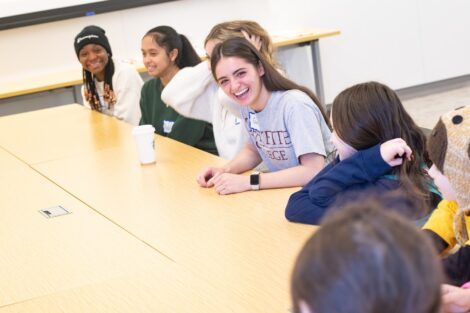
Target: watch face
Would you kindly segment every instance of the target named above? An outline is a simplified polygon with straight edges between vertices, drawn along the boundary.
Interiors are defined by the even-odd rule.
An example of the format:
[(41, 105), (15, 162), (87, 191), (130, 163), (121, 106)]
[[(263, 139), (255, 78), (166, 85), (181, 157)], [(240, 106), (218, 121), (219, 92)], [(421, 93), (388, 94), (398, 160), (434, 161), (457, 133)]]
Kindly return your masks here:
[(259, 173), (255, 173), (257, 174), (251, 174), (250, 177), (250, 185), (254, 186), (258, 186), (259, 184)]

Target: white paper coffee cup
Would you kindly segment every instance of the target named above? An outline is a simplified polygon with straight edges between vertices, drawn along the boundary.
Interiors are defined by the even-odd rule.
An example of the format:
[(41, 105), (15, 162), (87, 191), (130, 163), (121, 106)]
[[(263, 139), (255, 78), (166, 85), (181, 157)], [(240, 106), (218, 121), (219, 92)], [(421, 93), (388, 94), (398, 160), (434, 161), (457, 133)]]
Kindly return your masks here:
[(155, 162), (155, 144), (154, 137), (155, 128), (151, 125), (141, 125), (134, 127), (132, 133), (136, 142), (139, 158), (141, 164), (149, 164)]

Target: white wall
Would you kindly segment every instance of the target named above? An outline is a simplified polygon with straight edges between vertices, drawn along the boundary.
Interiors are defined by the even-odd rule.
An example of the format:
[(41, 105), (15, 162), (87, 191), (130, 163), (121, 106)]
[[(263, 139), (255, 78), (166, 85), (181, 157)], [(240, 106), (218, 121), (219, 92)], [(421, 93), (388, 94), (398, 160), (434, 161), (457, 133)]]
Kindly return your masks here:
[[(106, 29), (115, 56), (125, 58), (140, 58), (140, 37), (150, 28), (164, 24), (170, 25), (189, 37), (195, 46), (201, 48), (204, 37), (212, 26), (219, 22), (232, 19), (254, 19), (270, 31), (292, 30), (301, 27), (337, 28), (341, 30), (341, 35), (320, 40), (324, 80), (327, 102), (331, 102), (336, 94), (350, 85), (367, 80), (379, 80), (397, 89), (449, 78), (470, 74), (470, 20), (468, 16), (470, 1), (464, 0), (355, 0), (287, 0), (181, 0), (156, 5), (10, 30), (0, 31), (0, 82), (79, 66), (73, 48), (73, 38), (85, 25), (96, 24)], [(310, 70), (310, 56), (308, 48), (290, 48), (279, 51), (279, 58), (292, 78), (313, 88), (313, 81)]]

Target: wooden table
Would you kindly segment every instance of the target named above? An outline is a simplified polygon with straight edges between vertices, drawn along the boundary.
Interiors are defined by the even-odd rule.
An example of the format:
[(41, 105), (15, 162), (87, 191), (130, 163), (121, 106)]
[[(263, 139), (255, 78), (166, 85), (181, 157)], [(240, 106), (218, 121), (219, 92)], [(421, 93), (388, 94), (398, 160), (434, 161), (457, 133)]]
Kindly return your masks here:
[(279, 47), (293, 45), (309, 45), (311, 50), (312, 60), (312, 67), (315, 85), (315, 93), (322, 104), (325, 105), (325, 96), (322, 71), (321, 66), (321, 59), (320, 54), (319, 39), (341, 34), (339, 30), (317, 29), (305, 29), (293, 32), (289, 32), (282, 35), (273, 34), (273, 41), (275, 46)]
[[(11, 81), (0, 84), (0, 99), (23, 95), (60, 88), (74, 86), (82, 84), (82, 73), (77, 61), (77, 67), (72, 69), (47, 74), (36, 77), (31, 77), (19, 80)], [(339, 30), (321, 29), (305, 29), (290, 32), (279, 35), (273, 34), (273, 42), (276, 47), (282, 47), (292, 45), (310, 45), (312, 52), (312, 58), (316, 92), (320, 100), (324, 103), (324, 94), (322, 73), (321, 68), (319, 44), (319, 39), (341, 34)], [(147, 72), (141, 61), (136, 61), (135, 66), (139, 72)], [(78, 94), (74, 91), (74, 95)]]
[[(102, 313), (112, 312), (117, 313), (134, 313), (199, 312), (209, 313), (232, 312), (250, 312), (235, 302), (231, 300), (231, 294), (224, 291), (219, 291), (173, 263), (162, 266), (154, 266), (148, 270), (141, 270), (131, 276), (127, 275), (60, 291), (50, 294), (9, 305), (0, 307), (0, 313), (81, 313), (85, 312)], [(226, 303), (232, 304), (229, 308)]]
[(245, 303), (254, 311), (285, 312), (290, 305), (289, 280), (292, 264), (300, 248), (312, 232), (312, 227), (288, 223), (284, 217), (284, 208), (292, 189), (251, 192), (229, 196), (219, 196), (211, 189), (202, 189), (197, 186), (195, 180), (196, 173), (203, 165), (214, 162), (211, 156), (188, 147), (157, 137), (157, 164), (148, 166), (139, 166), (134, 150), (117, 148), (100, 151), (92, 156), (79, 158), (69, 158), (38, 164), (34, 168), (134, 235), (212, 284), (218, 289), (233, 293), (237, 303)]
[(132, 126), (126, 123), (89, 109), (77, 104), (72, 104), (47, 109), (0, 117), (0, 146), (28, 164), (32, 164), (71, 156), (90, 155), (97, 151), (122, 145), (134, 145), (133, 139), (131, 134)]
[[(204, 165), (225, 163), (222, 159), (167, 138), (156, 136), (157, 163), (151, 165), (141, 166), (138, 161), (136, 149), (125, 124), (115, 119), (102, 115), (109, 122), (93, 123), (83, 123), (87, 116), (94, 121), (96, 113), (79, 106), (72, 106), (65, 108), (56, 108), (0, 118), (0, 134), (7, 124), (10, 132), (21, 129), (15, 133), (28, 133), (27, 125), (34, 125), (39, 121), (60, 119), (68, 128), (59, 131), (54, 124), (44, 123), (39, 134), (31, 133), (32, 141), (42, 139), (42, 145), (49, 148), (36, 157), (28, 142), (20, 139), (14, 144), (0, 135), (0, 146), (8, 143), (9, 151), (30, 164), (34, 169), (132, 235), (167, 257), (215, 289), (229, 295), (223, 302), (227, 311), (240, 312), (286, 312), (291, 306), (289, 291), (289, 280), (291, 268), (299, 250), (315, 228), (310, 226), (288, 223), (284, 217), (284, 209), (288, 196), (296, 189), (267, 190), (220, 197), (213, 190), (198, 187), (195, 181), (196, 174)], [(65, 144), (65, 153), (58, 148), (69, 141), (75, 141), (83, 149), (73, 156), (74, 148)], [(120, 129), (107, 136), (95, 135), (103, 131), (103, 124)], [(64, 300), (81, 301), (72, 294), (64, 294)], [(69, 110), (83, 111), (76, 120)], [(62, 298), (44, 299), (47, 305)], [(42, 134), (57, 134), (49, 138)], [(100, 138), (91, 141), (87, 137)], [(98, 291), (90, 297), (98, 297)]]
[[(67, 312), (99, 312), (98, 308), (111, 308), (118, 312), (148, 312), (140, 308), (153, 308), (153, 312), (177, 312), (188, 311), (193, 306), (201, 312), (220, 312), (224, 307), (222, 301), (211, 299), (223, 298), (213, 287), (191, 274), (151, 247), (89, 207), (5, 151), (0, 148), (0, 200), (0, 249), (0, 312), (62, 312), (65, 307)], [(37, 210), (61, 205), (71, 211), (71, 214), (47, 219)]]

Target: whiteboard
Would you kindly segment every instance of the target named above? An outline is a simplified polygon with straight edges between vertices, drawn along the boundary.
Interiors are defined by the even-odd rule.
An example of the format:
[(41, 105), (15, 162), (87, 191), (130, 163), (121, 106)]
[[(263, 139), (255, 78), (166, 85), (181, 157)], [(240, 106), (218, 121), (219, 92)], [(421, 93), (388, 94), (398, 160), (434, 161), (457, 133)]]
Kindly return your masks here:
[(103, 2), (104, 0), (99, 1), (93, 0), (46, 0), (39, 1), (23, 0), (0, 0), (0, 6), (2, 9), (0, 13), (0, 18), (5, 17), (30, 13), (49, 10), (59, 8), (63, 8), (73, 6), (86, 4), (98, 2)]
[(176, 0), (86, 0), (42, 0), (38, 1), (34, 0), (0, 0), (0, 30), (8, 29), (37, 24), (91, 15), (148, 5), (172, 1)]

